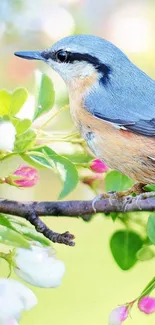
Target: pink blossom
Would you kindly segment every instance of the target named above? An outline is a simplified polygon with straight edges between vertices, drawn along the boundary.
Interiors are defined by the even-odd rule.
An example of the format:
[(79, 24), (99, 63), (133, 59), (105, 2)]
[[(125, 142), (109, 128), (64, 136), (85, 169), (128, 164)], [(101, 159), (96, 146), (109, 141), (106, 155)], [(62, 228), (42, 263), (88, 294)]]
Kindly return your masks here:
[(122, 306), (115, 308), (117, 309), (112, 310), (112, 311), (109, 316), (109, 323), (107, 324), (112, 325), (121, 325), (124, 320), (128, 317), (129, 309), (130, 309), (128, 305), (124, 306)]
[(107, 171), (108, 169), (108, 168), (100, 159), (96, 159), (92, 161), (90, 165), (90, 167), (94, 172), (99, 173), (103, 173)]
[[(21, 165), (13, 174), (14, 176), (18, 176), (21, 178), (19, 179), (14, 179), (13, 182), (14, 183), (18, 186), (21, 187), (31, 187), (37, 184), (39, 178), (38, 173), (36, 169), (26, 165)], [(10, 176), (9, 179), (11, 176), (10, 174)]]
[(150, 314), (154, 312), (155, 312), (155, 298), (153, 297), (146, 296), (142, 298), (138, 303), (138, 308), (143, 312), (146, 314)]

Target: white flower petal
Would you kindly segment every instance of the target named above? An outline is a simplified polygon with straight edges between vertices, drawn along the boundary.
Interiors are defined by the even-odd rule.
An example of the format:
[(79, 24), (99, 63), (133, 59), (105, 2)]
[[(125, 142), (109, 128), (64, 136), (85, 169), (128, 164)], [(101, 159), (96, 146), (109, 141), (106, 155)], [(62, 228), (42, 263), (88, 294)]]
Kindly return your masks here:
[(60, 285), (63, 276), (65, 271), (65, 266), (63, 262), (55, 258), (55, 252), (51, 248), (32, 246), (32, 249), (17, 249), (16, 253), (15, 262), (17, 267), (15, 267), (15, 273), (25, 281), (33, 285), (40, 287), (56, 287)]
[(3, 121), (5, 122), (0, 122), (0, 151), (6, 152), (13, 151), (14, 147), (15, 138), (16, 134), (16, 130), (12, 123), (8, 121)]
[(37, 301), (35, 294), (28, 288), (23, 284), (18, 282), (18, 281), (11, 279), (1, 278), (0, 281), (0, 325), (1, 325), (1, 322), (8, 321), (6, 320), (13, 319), (17, 320), (19, 319), (22, 312), (22, 311), (30, 309), (36, 305)]
[(121, 325), (122, 322), (121, 322), (119, 313), (118, 313), (117, 309), (116, 309), (112, 310), (112, 311), (109, 316), (109, 323), (107, 324), (112, 325)]

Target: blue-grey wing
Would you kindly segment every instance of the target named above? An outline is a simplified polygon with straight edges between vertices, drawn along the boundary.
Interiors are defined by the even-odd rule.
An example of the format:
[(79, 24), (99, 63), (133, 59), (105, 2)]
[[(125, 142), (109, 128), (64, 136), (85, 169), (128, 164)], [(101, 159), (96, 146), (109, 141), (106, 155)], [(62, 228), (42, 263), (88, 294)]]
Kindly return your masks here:
[(141, 134), (147, 136), (155, 137), (155, 81), (150, 78), (144, 73), (136, 67), (132, 66), (135, 67), (130, 71), (130, 75), (115, 79), (111, 77), (110, 82), (103, 86), (101, 83), (96, 84), (89, 93), (85, 100), (85, 105), (86, 109), (96, 117), (102, 119), (106, 121), (114, 124), (119, 127), (123, 127), (136, 133)]
[(138, 134), (142, 134), (140, 135), (155, 137), (155, 118), (154, 118), (151, 120), (141, 120), (134, 122), (125, 120), (117, 119), (113, 119), (105, 117), (104, 116), (97, 113), (96, 112), (94, 116), (104, 120), (106, 121), (114, 124), (121, 128), (128, 130), (129, 130)]

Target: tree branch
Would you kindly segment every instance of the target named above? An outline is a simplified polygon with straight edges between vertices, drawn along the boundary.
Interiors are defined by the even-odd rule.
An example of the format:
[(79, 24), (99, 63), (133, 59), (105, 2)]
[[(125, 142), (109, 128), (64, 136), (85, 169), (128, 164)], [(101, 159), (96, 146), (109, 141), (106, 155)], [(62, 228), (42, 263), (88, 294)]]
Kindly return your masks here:
[[(88, 215), (94, 215), (93, 200), (85, 201), (75, 201), (37, 202), (35, 201), (25, 202), (2, 199), (0, 201), (0, 212), (11, 215), (19, 216), (26, 219), (35, 226), (36, 230), (44, 234), (44, 236), (55, 242), (63, 243), (67, 245), (73, 246), (74, 244), (73, 240), (75, 236), (67, 232), (60, 234), (56, 233), (49, 229), (38, 216), (58, 216), (65, 217), (63, 216), (74, 217), (81, 217), (85, 220), (89, 220)], [(121, 199), (111, 198), (95, 201), (95, 207), (96, 213), (124, 212), (141, 211), (155, 211), (155, 192), (150, 192), (148, 193), (144, 193), (137, 196), (136, 197), (128, 196)]]

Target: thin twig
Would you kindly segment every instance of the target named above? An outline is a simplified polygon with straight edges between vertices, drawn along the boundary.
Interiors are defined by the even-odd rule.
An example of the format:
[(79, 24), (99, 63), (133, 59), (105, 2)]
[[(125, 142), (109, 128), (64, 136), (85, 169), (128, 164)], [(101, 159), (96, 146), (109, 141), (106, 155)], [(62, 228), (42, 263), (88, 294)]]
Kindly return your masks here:
[(73, 239), (76, 237), (68, 232), (68, 231), (64, 233), (60, 234), (55, 232), (48, 228), (44, 222), (38, 217), (34, 214), (31, 215), (27, 216), (26, 219), (34, 226), (35, 226), (36, 231), (41, 233), (47, 238), (51, 240), (52, 242), (66, 244), (64, 245), (74, 246), (75, 244), (73, 241)]

